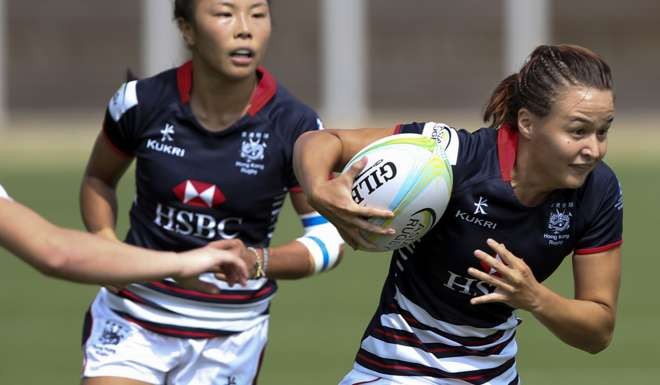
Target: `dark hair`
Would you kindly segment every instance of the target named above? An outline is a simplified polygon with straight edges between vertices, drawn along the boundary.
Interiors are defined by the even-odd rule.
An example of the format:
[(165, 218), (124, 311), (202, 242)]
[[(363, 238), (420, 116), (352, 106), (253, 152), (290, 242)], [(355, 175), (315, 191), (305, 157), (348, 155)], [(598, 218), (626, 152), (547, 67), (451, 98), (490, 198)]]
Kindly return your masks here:
[(490, 122), (490, 127), (497, 127), (504, 123), (516, 126), (518, 110), (525, 108), (537, 116), (544, 117), (548, 115), (558, 93), (566, 86), (582, 86), (591, 87), (601, 90), (612, 90), (612, 79), (610, 67), (600, 56), (588, 49), (574, 45), (540, 45), (532, 52), (519, 72), (511, 75), (502, 80), (493, 92), (486, 106), (483, 119), (486, 123)]
[[(175, 20), (180, 18), (188, 22), (192, 23), (193, 19), (194, 5), (194, 0), (174, 0), (174, 18)], [(270, 6), (271, 1), (267, 0), (267, 1)]]
[(174, 0), (174, 18), (175, 20), (180, 18), (188, 22), (192, 22), (193, 18), (193, 4), (195, 0)]

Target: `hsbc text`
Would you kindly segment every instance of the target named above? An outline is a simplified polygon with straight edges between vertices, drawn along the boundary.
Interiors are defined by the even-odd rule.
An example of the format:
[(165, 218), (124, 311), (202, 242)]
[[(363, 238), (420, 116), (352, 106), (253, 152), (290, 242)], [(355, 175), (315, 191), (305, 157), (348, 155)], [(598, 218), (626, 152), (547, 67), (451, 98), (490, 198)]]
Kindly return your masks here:
[(196, 237), (208, 239), (214, 239), (218, 238), (225, 239), (232, 239), (238, 237), (238, 232), (227, 232), (228, 225), (235, 228), (242, 223), (243, 219), (236, 217), (231, 217), (218, 220), (212, 216), (205, 214), (182, 210), (163, 205), (159, 203), (156, 210), (156, 216), (153, 223), (166, 230), (171, 231), (184, 235), (192, 235)]
[(478, 296), (488, 294), (494, 291), (495, 287), (483, 281), (480, 281), (476, 279), (467, 277), (448, 271), (449, 275), (447, 280), (444, 284), (444, 286), (454, 291), (471, 296)]

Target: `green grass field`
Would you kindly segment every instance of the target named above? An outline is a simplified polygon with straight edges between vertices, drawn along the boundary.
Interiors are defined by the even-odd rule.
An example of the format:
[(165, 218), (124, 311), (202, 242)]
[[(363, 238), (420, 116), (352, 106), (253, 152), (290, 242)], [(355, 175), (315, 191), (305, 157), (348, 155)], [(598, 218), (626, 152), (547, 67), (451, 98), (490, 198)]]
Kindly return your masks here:
[[(658, 227), (660, 187), (660, 157), (648, 150), (613, 153), (609, 162), (618, 173), (625, 191), (625, 232), (623, 278), (615, 340), (605, 352), (594, 356), (573, 349), (563, 344), (524, 312), (519, 315), (525, 320), (519, 331), (520, 352), (518, 364), (524, 384), (656, 384), (660, 375), (660, 334), (657, 327), (660, 322), (660, 300), (655, 292), (660, 261), (653, 243)], [(260, 381), (262, 385), (286, 385), (336, 384), (350, 367), (363, 330), (377, 304), (380, 287), (387, 270), (390, 255), (361, 253), (349, 251), (341, 265), (331, 273), (300, 281), (280, 282), (280, 290), (273, 303), (270, 339)], [(0, 305), (0, 384), (33, 384), (66, 385), (78, 383), (81, 362), (80, 341), (82, 317), (97, 288), (45, 278), (3, 250), (0, 254)], [(43, 132), (24, 136), (0, 135), (0, 181), (14, 197), (59, 224), (81, 229), (77, 201), (77, 192), (87, 150), (91, 147), (91, 136), (71, 132), (46, 136)], [(547, 284), (569, 297), (572, 293), (571, 266), (568, 259)], [(287, 209), (280, 219), (275, 244), (298, 235), (298, 220)], [(132, 177), (122, 180), (120, 234), (125, 232), (127, 220), (126, 212), (132, 193)], [(650, 139), (640, 140), (648, 148)], [(614, 149), (617, 144), (614, 139), (610, 145)]]

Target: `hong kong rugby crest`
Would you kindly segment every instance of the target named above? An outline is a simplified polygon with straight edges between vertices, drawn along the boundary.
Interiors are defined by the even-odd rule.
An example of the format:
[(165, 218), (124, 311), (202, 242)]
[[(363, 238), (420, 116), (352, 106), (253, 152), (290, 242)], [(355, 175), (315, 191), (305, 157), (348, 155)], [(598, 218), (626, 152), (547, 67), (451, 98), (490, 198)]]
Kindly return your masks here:
[(242, 132), (242, 141), (240, 151), (240, 156), (241, 160), (236, 161), (235, 166), (243, 173), (247, 175), (257, 175), (260, 171), (264, 169), (265, 150), (268, 146), (267, 141), (269, 138), (269, 134), (260, 132)]
[(565, 243), (570, 237), (569, 231), (571, 226), (574, 205), (572, 201), (567, 203), (554, 203), (550, 205), (550, 211), (546, 228), (544, 234), (544, 238), (548, 243), (548, 245), (555, 246), (559, 246)]

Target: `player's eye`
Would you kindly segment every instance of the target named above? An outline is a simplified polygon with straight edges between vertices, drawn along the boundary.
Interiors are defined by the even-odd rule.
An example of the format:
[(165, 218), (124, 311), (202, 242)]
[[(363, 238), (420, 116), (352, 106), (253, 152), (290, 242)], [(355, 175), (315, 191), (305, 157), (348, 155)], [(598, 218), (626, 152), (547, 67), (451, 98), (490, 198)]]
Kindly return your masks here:
[(582, 128), (576, 128), (571, 131), (571, 134), (576, 137), (580, 138), (586, 135), (586, 129)]
[(265, 12), (257, 12), (252, 14), (252, 17), (260, 19), (262, 18), (266, 18), (268, 14)]

